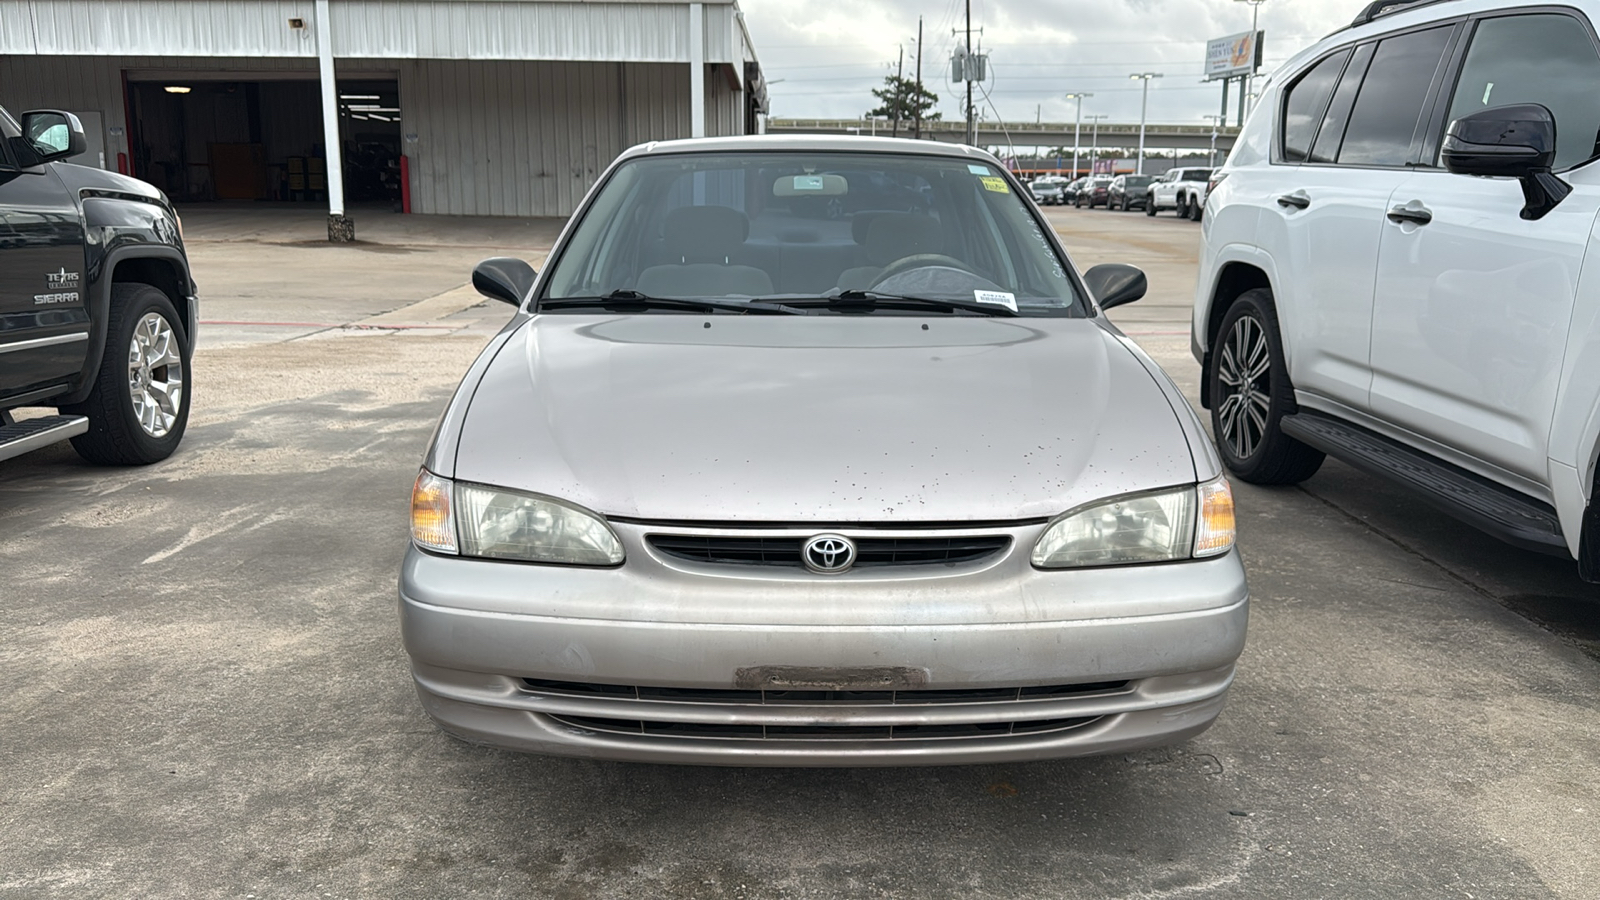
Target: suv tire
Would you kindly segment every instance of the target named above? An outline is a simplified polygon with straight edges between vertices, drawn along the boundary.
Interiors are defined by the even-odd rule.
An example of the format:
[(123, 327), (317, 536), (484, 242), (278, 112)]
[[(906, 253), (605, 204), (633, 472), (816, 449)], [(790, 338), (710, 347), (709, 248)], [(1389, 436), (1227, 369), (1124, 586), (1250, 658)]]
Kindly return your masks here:
[(89, 417), (89, 431), (70, 439), (75, 450), (89, 462), (105, 465), (146, 465), (167, 458), (181, 442), (187, 423), (190, 401), (188, 375), (192, 357), (188, 338), (170, 299), (157, 288), (141, 283), (113, 283), (105, 349), (92, 390), (82, 403), (62, 407), (62, 412)]
[(1289, 380), (1271, 290), (1259, 288), (1242, 293), (1230, 306), (1215, 337), (1206, 376), (1215, 441), (1227, 470), (1245, 482), (1266, 485), (1296, 484), (1310, 477), (1321, 467), (1325, 454), (1284, 434), (1278, 426), (1283, 417), (1296, 412), (1292, 384)]

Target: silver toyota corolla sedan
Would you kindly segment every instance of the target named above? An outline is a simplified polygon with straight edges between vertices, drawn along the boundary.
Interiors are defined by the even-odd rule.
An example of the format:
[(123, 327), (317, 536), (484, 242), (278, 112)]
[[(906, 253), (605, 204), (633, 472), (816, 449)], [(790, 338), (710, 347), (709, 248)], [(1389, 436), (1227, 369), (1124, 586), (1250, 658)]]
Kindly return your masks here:
[(1159, 368), (1104, 318), (1104, 309), (1143, 296), (1143, 273), (1113, 264), (1078, 273), (1040, 212), (992, 156), (971, 148), (889, 139), (756, 137), (653, 143), (623, 153), (591, 191), (538, 274), (520, 260), (488, 259), (473, 274), (479, 290), (520, 307), (467, 373), (437, 430), (412, 494), (412, 539), (399, 581), (403, 634), (423, 706), (445, 731), (470, 741), (539, 753), (657, 762), (744, 765), (917, 765), (1024, 760), (1122, 751), (1183, 740), (1208, 728), (1220, 711), (1246, 636), (1247, 596), (1228, 483), (1191, 409)]

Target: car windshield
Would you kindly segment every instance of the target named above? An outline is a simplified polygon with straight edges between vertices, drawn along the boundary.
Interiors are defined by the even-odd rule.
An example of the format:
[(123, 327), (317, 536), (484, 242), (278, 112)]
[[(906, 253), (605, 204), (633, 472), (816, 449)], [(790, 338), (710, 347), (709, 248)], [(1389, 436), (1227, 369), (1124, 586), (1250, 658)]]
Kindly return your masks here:
[(1030, 201), (1020, 198), (999, 168), (972, 158), (912, 154), (828, 152), (746, 152), (644, 156), (620, 164), (590, 203), (545, 280), (538, 307), (549, 312), (585, 312), (584, 299), (606, 299), (640, 312), (681, 314), (694, 306), (651, 301), (714, 301), (725, 312), (731, 304), (767, 301), (764, 309), (816, 313), (913, 315), (936, 307), (955, 314), (1085, 315), (1073, 278)]
[(1125, 181), (1125, 186), (1130, 187), (1144, 187), (1149, 185), (1154, 180), (1154, 176), (1126, 176)]

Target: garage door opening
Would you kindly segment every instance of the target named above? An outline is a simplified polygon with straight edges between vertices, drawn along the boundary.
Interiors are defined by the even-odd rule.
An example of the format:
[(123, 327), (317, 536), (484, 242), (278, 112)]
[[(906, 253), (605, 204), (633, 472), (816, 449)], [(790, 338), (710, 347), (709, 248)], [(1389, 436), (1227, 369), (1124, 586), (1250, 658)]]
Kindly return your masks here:
[[(206, 73), (206, 79), (129, 76), (127, 95), (134, 174), (154, 184), (179, 203), (235, 200), (327, 203), (327, 168), (319, 86), (313, 77), (290, 80), (217, 80), (217, 73)], [(401, 126), (398, 82), (394, 79), (339, 80), (338, 85), (345, 196), (349, 202), (383, 204), (399, 211)]]

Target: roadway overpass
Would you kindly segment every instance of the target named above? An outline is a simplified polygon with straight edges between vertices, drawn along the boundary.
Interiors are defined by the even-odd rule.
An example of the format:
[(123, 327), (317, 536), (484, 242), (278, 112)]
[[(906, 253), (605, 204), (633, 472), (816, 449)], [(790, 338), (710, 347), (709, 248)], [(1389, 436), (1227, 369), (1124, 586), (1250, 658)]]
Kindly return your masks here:
[[(978, 129), (976, 144), (989, 148), (1022, 147), (1072, 147), (1074, 142), (1074, 123), (1007, 123), (981, 122)], [(774, 134), (871, 134), (887, 137), (890, 133), (890, 123), (885, 120), (843, 119), (769, 119), (765, 131)], [(1152, 123), (1146, 125), (1146, 150), (1210, 150), (1214, 128), (1209, 125), (1179, 125)], [(1139, 123), (1102, 123), (1098, 127), (1098, 147), (1136, 148), (1139, 143)], [(925, 121), (922, 126), (923, 138), (948, 142), (961, 142), (965, 132), (962, 123), (949, 121)], [(1232, 148), (1238, 129), (1231, 126), (1217, 129), (1215, 140), (1220, 155)], [(1095, 130), (1088, 122), (1082, 126), (1080, 145), (1086, 149), (1092, 147)], [(900, 136), (910, 137), (910, 123), (903, 122)]]

